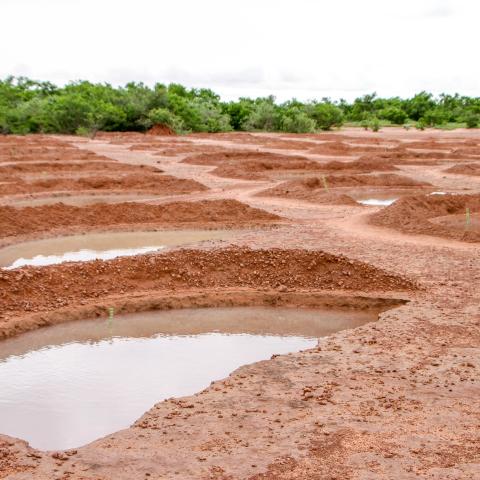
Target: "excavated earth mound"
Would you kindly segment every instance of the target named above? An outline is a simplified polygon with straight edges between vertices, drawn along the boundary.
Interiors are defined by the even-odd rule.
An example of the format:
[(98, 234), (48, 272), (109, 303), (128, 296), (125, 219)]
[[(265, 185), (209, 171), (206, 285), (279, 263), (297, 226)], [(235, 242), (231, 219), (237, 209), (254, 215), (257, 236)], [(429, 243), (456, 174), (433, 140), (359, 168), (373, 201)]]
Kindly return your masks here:
[(361, 172), (366, 173), (376, 171), (394, 171), (399, 169), (385, 159), (374, 157), (370, 157), (366, 156), (354, 161), (348, 162), (343, 162), (336, 160), (330, 161), (322, 165), (322, 168), (326, 171), (338, 171)]
[(164, 124), (157, 124), (150, 128), (147, 132), (148, 135), (163, 136), (172, 136), (176, 135), (176, 134), (173, 129), (171, 129), (168, 125)]
[(456, 239), (471, 242), (480, 242), (480, 231), (467, 227), (466, 220), (460, 228), (455, 225), (449, 225), (448, 222), (436, 223), (432, 220), (438, 217), (465, 215), (468, 207), (471, 214), (478, 214), (480, 210), (480, 194), (474, 195), (418, 195), (401, 198), (391, 205), (370, 216), (370, 223), (412, 234), (424, 234)]
[(445, 170), (446, 173), (460, 174), (465, 175), (480, 176), (480, 165), (478, 164), (457, 164)]
[(269, 178), (267, 172), (299, 170), (307, 170), (312, 171), (321, 169), (321, 165), (317, 162), (298, 155), (284, 155), (266, 152), (236, 151), (223, 152), (195, 155), (188, 157), (181, 162), (185, 163), (199, 165), (215, 165), (218, 167), (211, 172), (218, 176), (231, 178), (252, 179), (264, 179)]
[(365, 153), (372, 152), (380, 152), (385, 149), (382, 146), (354, 145), (342, 142), (333, 141), (320, 144), (308, 151), (308, 152), (323, 155), (336, 155), (345, 156)]
[(109, 204), (101, 203), (79, 207), (59, 203), (34, 207), (15, 208), (10, 206), (0, 206), (0, 237), (15, 236), (64, 228), (81, 226), (91, 228), (102, 228), (115, 225), (133, 226), (158, 225), (182, 225), (191, 224), (196, 226), (205, 224), (222, 225), (237, 225), (254, 224), (279, 220), (279, 216), (249, 206), (235, 200), (207, 200), (195, 202), (175, 202), (157, 205), (130, 202), (126, 203)]
[(30, 194), (42, 192), (102, 190), (100, 191), (126, 191), (130, 192), (135, 191), (152, 193), (166, 195), (196, 192), (208, 190), (206, 186), (190, 179), (182, 179), (168, 175), (151, 175), (131, 174), (129, 175), (111, 177), (103, 176), (95, 176), (84, 178), (71, 179), (67, 178), (51, 178), (29, 182), (20, 181), (16, 183), (8, 184), (3, 187), (0, 195), (19, 194)]
[(71, 173), (84, 173), (89, 172), (115, 173), (119, 171), (126, 172), (146, 172), (163, 173), (159, 168), (143, 165), (138, 166), (112, 161), (108, 162), (104, 161), (96, 162), (87, 161), (89, 162), (76, 163), (70, 162), (66, 163), (44, 162), (9, 164), (0, 167), (0, 175), (15, 174), (56, 173), (60, 172)]
[(333, 193), (329, 192), (325, 187), (324, 181), (317, 177), (312, 177), (307, 179), (290, 181), (285, 182), (275, 187), (260, 192), (255, 196), (266, 197), (273, 197), (290, 198), (307, 201), (314, 203), (330, 205), (351, 205), (360, 206), (352, 197), (345, 194)]
[(404, 187), (413, 187), (430, 186), (430, 184), (426, 182), (417, 181), (409, 177), (393, 174), (381, 174), (377, 175), (330, 175), (326, 176), (327, 186), (338, 187), (363, 186), (381, 186)]
[(365, 263), (319, 251), (276, 249), (257, 250), (248, 248), (230, 247), (225, 249), (205, 250), (184, 249), (171, 252), (133, 257), (124, 257), (109, 261), (99, 261), (43, 267), (28, 267), (0, 272), (0, 339), (40, 326), (26, 322), (18, 322), (14, 319), (9, 320), (11, 314), (50, 311), (92, 300), (105, 298), (112, 295), (138, 292), (200, 289), (205, 292), (220, 288), (252, 288), (256, 289), (289, 288), (312, 290), (399, 291), (415, 290), (416, 285), (408, 280), (389, 273)]

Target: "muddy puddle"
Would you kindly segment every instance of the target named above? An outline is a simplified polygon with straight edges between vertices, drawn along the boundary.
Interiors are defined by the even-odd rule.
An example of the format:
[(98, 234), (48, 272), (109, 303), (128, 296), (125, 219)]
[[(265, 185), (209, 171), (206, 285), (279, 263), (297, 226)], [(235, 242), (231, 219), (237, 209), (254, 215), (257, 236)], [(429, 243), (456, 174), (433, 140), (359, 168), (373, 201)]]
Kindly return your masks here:
[(12, 205), (18, 208), (30, 206), (31, 207), (56, 204), (60, 202), (68, 205), (77, 206), (84, 206), (99, 203), (108, 203), (110, 204), (126, 202), (152, 202), (164, 198), (160, 196), (140, 194), (120, 194), (70, 195), (53, 194), (48, 196), (42, 195), (36, 196), (30, 196), (27, 198), (4, 199), (0, 200), (0, 204), (5, 205)]
[(110, 233), (78, 235), (27, 242), (0, 249), (0, 267), (6, 269), (13, 269), (28, 265), (37, 266), (43, 266), (72, 261), (89, 261), (97, 259), (107, 260), (122, 256), (130, 256), (158, 251), (169, 246), (183, 245), (208, 240), (228, 239), (235, 235), (235, 231), (229, 230), (172, 230), (170, 231), (142, 232), (114, 232)]
[(191, 395), (207, 387), (211, 381), (224, 378), (240, 366), (269, 358), (274, 354), (284, 354), (314, 347), (318, 338), (345, 329), (356, 327), (377, 319), (377, 313), (305, 308), (237, 307), (233, 308), (213, 308), (147, 312), (118, 316), (108, 319), (69, 322), (27, 333), (0, 343), (0, 433), (25, 439), (34, 447), (47, 450), (77, 447), (130, 425), (157, 402), (172, 397)]
[(370, 206), (387, 206), (391, 205), (400, 198), (405, 196), (419, 194), (425, 194), (425, 190), (411, 189), (362, 189), (362, 192), (354, 191), (347, 193), (360, 204)]
[(398, 198), (367, 198), (365, 199), (357, 200), (357, 203), (359, 203), (363, 205), (374, 206), (388, 206), (394, 203)]

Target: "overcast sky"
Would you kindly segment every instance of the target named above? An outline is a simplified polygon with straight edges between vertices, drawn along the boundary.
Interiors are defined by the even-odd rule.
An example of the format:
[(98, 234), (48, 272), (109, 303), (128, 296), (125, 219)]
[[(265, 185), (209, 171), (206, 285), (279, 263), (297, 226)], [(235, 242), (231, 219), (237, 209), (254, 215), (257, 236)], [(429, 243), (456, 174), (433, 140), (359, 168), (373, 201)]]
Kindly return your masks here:
[(224, 99), (273, 94), (280, 100), (291, 98), (308, 99), (325, 97), (350, 99), (374, 91), (383, 96), (408, 96), (422, 90), (480, 96), (479, 28), (480, 0), (242, 0), (234, 2), (223, 0), (0, 0), (0, 77), (24, 75), (61, 84), (71, 80), (84, 79), (118, 85), (134, 80), (150, 84), (176, 82), (192, 87), (209, 87), (221, 94)]

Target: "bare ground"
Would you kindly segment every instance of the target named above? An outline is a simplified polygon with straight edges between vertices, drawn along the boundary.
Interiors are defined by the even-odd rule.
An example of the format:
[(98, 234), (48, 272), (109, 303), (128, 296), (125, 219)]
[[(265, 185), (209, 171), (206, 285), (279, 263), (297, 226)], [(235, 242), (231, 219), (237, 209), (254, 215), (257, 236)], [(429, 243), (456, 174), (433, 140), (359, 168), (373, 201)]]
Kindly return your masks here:
[[(112, 302), (129, 312), (136, 309), (252, 303), (311, 305), (314, 300), (358, 308), (371, 302), (395, 308), (383, 312), (378, 322), (321, 339), (316, 349), (277, 357), (242, 368), (195, 396), (158, 403), (129, 428), (70, 452), (40, 452), (15, 439), (0, 436), (0, 478), (19, 479), (247, 479), (476, 479), (480, 477), (480, 261), (478, 240), (440, 234), (436, 228), (424, 232), (400, 226), (404, 213), (392, 224), (372, 224), (372, 218), (383, 216), (387, 209), (306, 202), (301, 199), (256, 195), (280, 184), (276, 178), (251, 180), (219, 177), (212, 170), (217, 167), (182, 163), (187, 156), (205, 149), (242, 150), (304, 157), (321, 165), (333, 160), (352, 161), (381, 149), (381, 163), (392, 149), (391, 164), (400, 169), (400, 174), (442, 190), (479, 197), (480, 177), (473, 175), (455, 175), (442, 172), (464, 159), (473, 165), (480, 143), (479, 131), (423, 132), (387, 129), (377, 134), (354, 129), (318, 135), (228, 134), (184, 136), (176, 151), (178, 138), (114, 134), (100, 135), (96, 141), (66, 137), (28, 137), (29, 148), (61, 145), (127, 164), (156, 166), (170, 176), (200, 183), (206, 189), (195, 193), (179, 192), (168, 199), (154, 198), (147, 203), (162, 204), (176, 200), (235, 200), (287, 220), (275, 229), (251, 229), (230, 242), (232, 247), (220, 249), (215, 243), (196, 249), (148, 256), (138, 265), (127, 259), (101, 263), (17, 270), (2, 276), (0, 330), (3, 337), (48, 324), (103, 313)], [(435, 221), (443, 229), (458, 230), (457, 210), (445, 214), (443, 202)], [(130, 147), (155, 141), (170, 144), (167, 157), (154, 146), (137, 150)], [(103, 278), (113, 278), (113, 271), (123, 273), (107, 292), (99, 289)], [(478, 203), (472, 202), (472, 228), (476, 228)], [(22, 142), (20, 138), (8, 137), (6, 149)], [(397, 152), (414, 151), (412, 164)], [(192, 266), (178, 270), (187, 257)], [(415, 202), (406, 212), (418, 212)], [(89, 294), (80, 301), (81, 288)], [(71, 286), (62, 289), (62, 280)], [(343, 192), (332, 187), (332, 194)]]

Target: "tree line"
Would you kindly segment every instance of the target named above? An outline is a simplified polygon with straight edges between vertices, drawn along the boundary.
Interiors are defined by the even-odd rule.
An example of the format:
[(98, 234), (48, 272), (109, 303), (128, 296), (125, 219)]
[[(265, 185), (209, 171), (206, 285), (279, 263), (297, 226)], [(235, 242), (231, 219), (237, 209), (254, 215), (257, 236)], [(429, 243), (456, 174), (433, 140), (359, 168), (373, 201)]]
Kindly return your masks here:
[(424, 91), (406, 99), (398, 97), (380, 98), (375, 93), (362, 96), (351, 102), (343, 100), (333, 101), (328, 98), (303, 102), (294, 99), (278, 104), (273, 96), (252, 99), (248, 98), (225, 102), (211, 89), (189, 89), (179, 84), (173, 83), (166, 85), (158, 83), (151, 87), (144, 84), (131, 82), (122, 87), (79, 81), (59, 87), (48, 81), (37, 81), (22, 77), (8, 77), (0, 81), (0, 133), (9, 134), (46, 133), (91, 134), (97, 131), (145, 131), (157, 124), (167, 125), (178, 133), (201, 132), (256, 131), (273, 131), (299, 133), (308, 133), (340, 127), (344, 124), (352, 124), (375, 130), (387, 125), (402, 125), (406, 128), (413, 127), (423, 129), (427, 127), (452, 128), (462, 126), (470, 128), (478, 127), (480, 123), (480, 98), (446, 94), (436, 96)]

